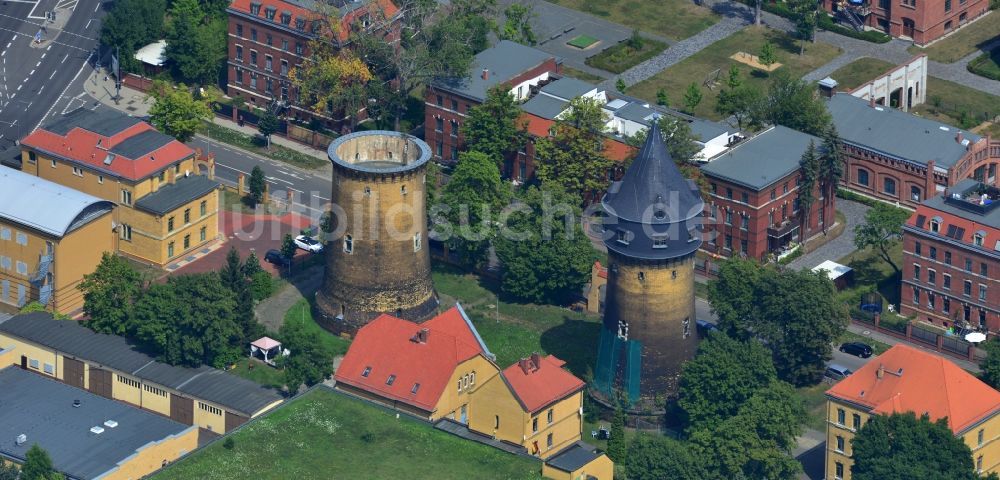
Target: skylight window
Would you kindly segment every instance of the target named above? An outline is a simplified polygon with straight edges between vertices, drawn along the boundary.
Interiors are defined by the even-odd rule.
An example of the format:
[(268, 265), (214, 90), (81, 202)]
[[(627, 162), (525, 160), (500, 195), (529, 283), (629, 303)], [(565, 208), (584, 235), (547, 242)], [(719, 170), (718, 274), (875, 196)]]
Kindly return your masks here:
[(396, 378), (397, 377), (393, 374), (390, 374), (386, 381), (386, 385), (392, 385), (394, 382)]

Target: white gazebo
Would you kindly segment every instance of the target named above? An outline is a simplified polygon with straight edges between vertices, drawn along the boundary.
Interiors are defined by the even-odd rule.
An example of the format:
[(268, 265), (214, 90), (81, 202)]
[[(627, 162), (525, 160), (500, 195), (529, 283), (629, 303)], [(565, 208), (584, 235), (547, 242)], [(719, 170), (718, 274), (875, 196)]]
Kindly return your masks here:
[(250, 357), (258, 356), (262, 357), (264, 362), (270, 365), (274, 365), (273, 357), (283, 353), (282, 350), (282, 344), (278, 341), (266, 336), (256, 340), (250, 344)]

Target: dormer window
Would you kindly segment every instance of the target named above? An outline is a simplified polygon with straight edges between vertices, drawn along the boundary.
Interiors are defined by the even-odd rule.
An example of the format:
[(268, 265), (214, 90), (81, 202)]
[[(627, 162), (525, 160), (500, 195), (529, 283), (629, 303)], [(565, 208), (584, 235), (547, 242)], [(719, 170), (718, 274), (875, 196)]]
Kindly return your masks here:
[(982, 247), (984, 243), (985, 234), (981, 231), (977, 231), (973, 237), (973, 241), (974, 245), (978, 247)]
[(936, 217), (930, 221), (930, 228), (931, 232), (935, 233), (939, 233), (940, 229), (940, 221), (941, 221), (940, 217)]
[(655, 249), (660, 249), (667, 248), (668, 244), (668, 238), (665, 234), (660, 236), (653, 236), (653, 242), (652, 247)]
[(265, 15), (266, 19), (271, 20), (275, 19), (276, 9), (273, 7), (267, 7), (265, 10)]
[(261, 7), (261, 3), (251, 3), (250, 6), (250, 13), (253, 15), (259, 15)]
[(300, 17), (297, 17), (295, 21), (295, 28), (299, 30), (304, 30), (305, 26), (306, 20)]
[(629, 232), (625, 230), (617, 230), (617, 241), (622, 244), (627, 245), (630, 243)]
[(368, 377), (370, 374), (372, 369), (370, 366), (366, 366), (363, 371), (361, 375), (363, 377)]
[(291, 13), (286, 11), (281, 14), (281, 23), (285, 25), (289, 25), (291, 21)]

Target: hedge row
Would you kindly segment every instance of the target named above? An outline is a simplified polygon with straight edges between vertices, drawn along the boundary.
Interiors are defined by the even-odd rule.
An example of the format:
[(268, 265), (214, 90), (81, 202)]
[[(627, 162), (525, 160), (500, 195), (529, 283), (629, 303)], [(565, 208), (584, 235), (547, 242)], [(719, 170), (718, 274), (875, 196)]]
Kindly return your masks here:
[(1000, 81), (1000, 69), (997, 62), (991, 57), (995, 55), (1000, 60), (1000, 50), (994, 50), (994, 51), (982, 54), (967, 64), (967, 70), (974, 74), (987, 78)]

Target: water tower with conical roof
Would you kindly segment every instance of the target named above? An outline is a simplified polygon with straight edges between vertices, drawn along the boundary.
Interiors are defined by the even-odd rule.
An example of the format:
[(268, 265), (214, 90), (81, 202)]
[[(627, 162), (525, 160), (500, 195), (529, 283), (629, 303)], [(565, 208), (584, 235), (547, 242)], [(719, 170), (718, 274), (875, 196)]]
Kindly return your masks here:
[(618, 392), (626, 393), (631, 402), (676, 393), (682, 363), (693, 357), (697, 344), (694, 285), (694, 256), (701, 244), (701, 220), (704, 204), (696, 184), (683, 176), (669, 154), (655, 120), (645, 143), (621, 180), (612, 185), (602, 202), (606, 216), (604, 242), (608, 250), (609, 265), (604, 316), (595, 380), (596, 388), (610, 398)]

